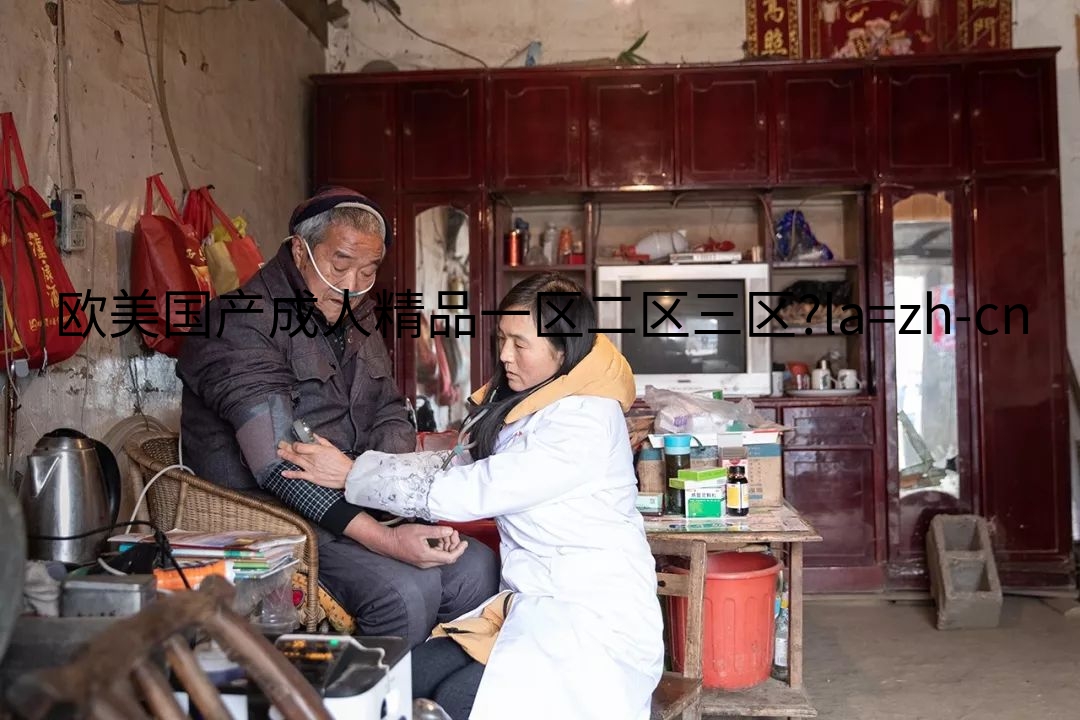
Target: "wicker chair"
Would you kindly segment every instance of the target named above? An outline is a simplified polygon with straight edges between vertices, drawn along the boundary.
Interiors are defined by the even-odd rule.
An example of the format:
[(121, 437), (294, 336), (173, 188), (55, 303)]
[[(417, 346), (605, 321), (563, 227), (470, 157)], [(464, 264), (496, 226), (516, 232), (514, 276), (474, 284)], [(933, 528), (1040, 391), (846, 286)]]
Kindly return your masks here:
[[(178, 469), (171, 469), (162, 473), (146, 493), (150, 518), (156, 527), (166, 530), (176, 528), (211, 532), (244, 529), (305, 536), (300, 569), (306, 576), (305, 602), (302, 612), (306, 629), (314, 633), (319, 620), (318, 545), (316, 534), (308, 522), (273, 499), (265, 496), (254, 496), (223, 488), (207, 480)], [(166, 467), (177, 464), (179, 439), (175, 433), (160, 433), (127, 444), (125, 448), (131, 462), (129, 468), (133, 486), (141, 488)]]
[(179, 592), (154, 602), (137, 615), (122, 619), (90, 641), (76, 659), (67, 665), (21, 676), (8, 691), (7, 698), (20, 718), (35, 720), (58, 717), (76, 717), (100, 720), (165, 718), (172, 719), (189, 717), (175, 697), (168, 679), (168, 667), (188, 695), (191, 705), (200, 710), (200, 717), (219, 718), (231, 717), (221, 696), (199, 665), (185, 638), (196, 630), (206, 633), (236, 661), (286, 720), (330, 720), (330, 715), (317, 692), (291, 663), (229, 607), (235, 589), (221, 578), (212, 577), (202, 582), (199, 590)]

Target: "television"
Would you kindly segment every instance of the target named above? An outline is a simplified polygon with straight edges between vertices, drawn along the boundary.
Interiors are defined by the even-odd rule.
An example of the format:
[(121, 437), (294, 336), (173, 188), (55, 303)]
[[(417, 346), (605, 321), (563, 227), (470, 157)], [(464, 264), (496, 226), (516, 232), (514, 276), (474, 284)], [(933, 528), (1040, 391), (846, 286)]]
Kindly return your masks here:
[[(751, 300), (751, 294), (769, 292), (769, 266), (758, 263), (730, 264), (634, 265), (598, 266), (595, 295), (598, 317), (598, 331), (606, 334), (628, 360), (634, 372), (639, 396), (644, 395), (646, 385), (693, 394), (722, 390), (725, 397), (770, 395), (771, 348), (769, 337), (750, 334), (768, 315), (766, 309)], [(767, 327), (754, 331), (763, 334), (769, 332)]]

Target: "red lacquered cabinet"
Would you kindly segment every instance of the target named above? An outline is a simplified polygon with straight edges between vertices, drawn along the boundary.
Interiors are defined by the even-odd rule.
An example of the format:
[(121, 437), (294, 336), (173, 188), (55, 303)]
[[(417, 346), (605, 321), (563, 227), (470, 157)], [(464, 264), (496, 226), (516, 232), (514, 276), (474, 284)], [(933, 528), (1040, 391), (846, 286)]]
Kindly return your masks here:
[(973, 248), (976, 315), (982, 311), (981, 328), (977, 327), (978, 391), (980, 422), (983, 513), (990, 519), (1005, 584), (1024, 584), (1024, 572), (1063, 572), (1071, 561), (1068, 401), (1066, 391), (1064, 313), (1060, 311), (1064, 296), (1060, 228), (1060, 189), (1056, 175), (977, 180), (974, 189), (975, 214)]
[(396, 186), (397, 153), (396, 155), (397, 129), (396, 85), (387, 82), (373, 83), (332, 82), (315, 86), (313, 124), (316, 129), (313, 147), (313, 173), (319, 183), (333, 183), (353, 187), (378, 187), (393, 190)]
[(967, 159), (964, 152), (964, 125), (963, 121), (964, 77), (960, 67), (912, 67), (901, 66), (879, 69), (873, 77), (877, 98), (877, 120), (875, 124), (878, 176), (885, 179), (952, 178), (967, 171)]
[(719, 184), (765, 184), (770, 178), (769, 127), (769, 90), (767, 74), (757, 71), (744, 72), (707, 70), (680, 73), (678, 80), (679, 183), (684, 186)]
[(1012, 172), (1028, 170), (1056, 169), (1059, 164), (1056, 107), (1056, 73), (1054, 61), (1034, 60), (1022, 61), (990, 60), (972, 63), (967, 67), (971, 131), (973, 171), (977, 174)]
[(674, 78), (673, 74), (625, 73), (588, 77), (585, 82), (585, 93), (587, 102), (588, 154), (587, 162), (588, 186), (596, 188), (644, 187), (669, 187), (675, 184), (674, 161)]
[(482, 77), (478, 76), (466, 78), (403, 83), (399, 89), (402, 127), (401, 137), (402, 186), (409, 191), (480, 187), (485, 174), (484, 150), (485, 122)]
[(573, 189), (582, 187), (582, 121), (581, 80), (574, 76), (542, 76), (536, 77), (496, 78), (490, 84), (492, 153), (491, 184), (494, 189)]
[[(502, 251), (496, 239), (520, 206), (553, 202), (579, 212), (638, 196), (672, 205), (675, 194), (619, 191), (684, 190), (692, 200), (727, 201), (723, 191), (781, 189), (775, 196), (836, 190), (862, 196), (845, 225), (867, 229), (853, 253), (870, 304), (894, 300), (895, 227), (883, 207), (896, 193), (948, 193), (952, 200), (951, 236), (912, 219), (904, 229), (904, 262), (952, 262), (957, 319), (955, 363), (961, 441), (949, 457), (961, 478), (960, 498), (901, 483), (898, 421), (895, 328), (868, 325), (865, 359), (871, 395), (841, 400), (762, 399), (764, 412), (794, 429), (784, 435), (785, 496), (820, 530), (825, 542), (806, 547), (808, 588), (830, 591), (925, 587), (925, 526), (939, 512), (974, 512), (990, 519), (1003, 583), (1016, 587), (1071, 586), (1075, 580), (1071, 559), (1068, 411), (1056, 94), (1055, 50), (1028, 49), (930, 57), (885, 58), (865, 61), (749, 62), (728, 65), (627, 68), (568, 67), (317, 76), (313, 104), (312, 185), (335, 182), (367, 193), (384, 206), (398, 234), (376, 289), (399, 293), (415, 275), (415, 261), (402, 249), (414, 246), (412, 215), (427, 204), (467, 197), (470, 213), (470, 286), (490, 308)], [(400, 383), (413, 347), (388, 335)], [(1026, 305), (1028, 332), (1023, 334), (1021, 310), (1013, 308), (1011, 334), (1004, 332), (1005, 306)], [(991, 335), (981, 333), (974, 322), (981, 305), (995, 305), (980, 316)], [(483, 358), (484, 327), (475, 345)]]
[(823, 72), (819, 69), (777, 71), (773, 76), (774, 107), (777, 131), (776, 154), (778, 165), (778, 181), (783, 182), (817, 180), (863, 182), (869, 179), (867, 156), (868, 133), (867, 70), (863, 68), (847, 68)]

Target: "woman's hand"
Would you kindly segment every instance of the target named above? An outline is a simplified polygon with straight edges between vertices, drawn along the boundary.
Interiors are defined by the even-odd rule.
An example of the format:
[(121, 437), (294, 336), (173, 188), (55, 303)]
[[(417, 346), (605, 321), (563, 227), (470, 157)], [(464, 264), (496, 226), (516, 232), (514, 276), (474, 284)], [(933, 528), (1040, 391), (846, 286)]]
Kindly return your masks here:
[(354, 462), (320, 435), (314, 435), (316, 443), (291, 442), (279, 442), (277, 454), (280, 458), (297, 466), (302, 469), (282, 472), (282, 477), (305, 480), (326, 487), (337, 489), (344, 489), (346, 482), (346, 478)]

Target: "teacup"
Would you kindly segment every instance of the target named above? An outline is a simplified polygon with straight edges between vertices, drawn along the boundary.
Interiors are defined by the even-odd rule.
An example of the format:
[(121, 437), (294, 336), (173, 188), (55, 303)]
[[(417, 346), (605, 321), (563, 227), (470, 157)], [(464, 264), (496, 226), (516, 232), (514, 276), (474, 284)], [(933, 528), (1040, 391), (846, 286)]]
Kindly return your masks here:
[(864, 383), (858, 379), (858, 375), (856, 369), (842, 369), (838, 371), (837, 382), (837, 386), (842, 389), (861, 389)]

